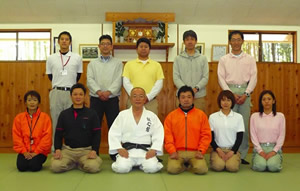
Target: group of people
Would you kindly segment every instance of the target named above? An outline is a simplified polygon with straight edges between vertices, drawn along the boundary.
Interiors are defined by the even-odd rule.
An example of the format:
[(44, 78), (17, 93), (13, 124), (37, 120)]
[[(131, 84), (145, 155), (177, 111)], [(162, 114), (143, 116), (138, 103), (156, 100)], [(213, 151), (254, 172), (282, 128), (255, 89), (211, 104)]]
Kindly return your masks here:
[[(13, 124), (13, 136), (14, 150), (18, 153), (17, 162), (18, 171), (40, 171), (49, 153), (53, 151), (50, 168), (54, 172), (63, 172), (77, 167), (84, 172), (95, 173), (101, 170), (102, 160), (99, 156), (99, 149), (101, 138), (101, 123), (105, 113), (109, 130), (108, 136), (109, 152), (112, 161), (112, 170), (118, 173), (129, 173), (135, 166), (147, 173), (154, 173), (160, 171), (163, 167), (160, 157), (163, 153), (163, 146), (169, 155), (167, 169), (168, 173), (173, 174), (181, 173), (187, 169), (197, 174), (204, 174), (209, 170), (204, 155), (211, 144), (210, 165), (212, 170), (218, 171), (227, 170), (234, 173), (239, 170), (240, 163), (249, 164), (245, 159), (248, 152), (248, 124), (250, 116), (251, 94), (255, 87), (257, 79), (257, 72), (255, 59), (241, 50), (244, 39), (244, 35), (239, 31), (234, 31), (229, 34), (229, 42), (233, 51), (220, 59), (218, 66), (218, 75), (219, 83), (222, 89), (216, 101), (221, 110), (207, 117), (205, 113), (205, 105), (206, 87), (209, 76), (209, 69), (207, 59), (195, 47), (198, 38), (194, 31), (188, 30), (183, 35), (185, 49), (175, 58), (173, 68), (173, 80), (178, 90), (176, 95), (178, 108), (169, 113), (162, 124), (157, 116), (158, 112), (158, 104), (156, 97), (163, 87), (164, 74), (161, 65), (157, 62), (149, 58), (151, 43), (148, 38), (139, 38), (136, 44), (137, 59), (127, 62), (123, 68), (123, 63), (111, 55), (113, 47), (112, 38), (108, 35), (102, 35), (99, 40), (100, 57), (90, 62), (87, 69), (87, 84), (90, 96), (90, 108), (85, 107), (86, 87), (78, 82), (83, 71), (81, 57), (69, 50), (72, 39), (71, 34), (65, 31), (59, 34), (60, 51), (50, 56), (46, 63), (46, 73), (52, 83), (52, 89), (49, 94), (51, 118), (38, 108), (41, 98), (37, 91), (30, 91), (25, 94), (24, 99), (26, 111), (17, 115)], [(254, 146), (252, 164), (252, 169), (258, 171), (280, 171), (282, 167), (282, 153), (281, 148), (284, 142), (285, 132), (285, 119), (283, 114), (276, 111), (276, 100), (272, 91), (266, 90), (261, 93), (259, 100), (259, 112), (252, 114), (250, 122), (251, 139)], [(129, 96), (126, 110), (119, 112), (119, 100), (122, 84)]]

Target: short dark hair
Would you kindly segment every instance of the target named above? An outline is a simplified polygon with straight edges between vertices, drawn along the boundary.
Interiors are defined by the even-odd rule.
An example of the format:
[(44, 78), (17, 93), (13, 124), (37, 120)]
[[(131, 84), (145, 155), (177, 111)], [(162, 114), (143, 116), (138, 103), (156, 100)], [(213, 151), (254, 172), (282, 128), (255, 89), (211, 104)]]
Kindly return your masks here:
[(185, 85), (186, 86), (182, 86), (178, 91), (177, 94), (178, 100), (179, 98), (181, 93), (188, 92), (188, 91), (191, 92), (193, 97), (195, 96), (193, 95), (195, 95), (193, 90), (192, 87)]
[(111, 43), (112, 45), (112, 39), (110, 35), (106, 34), (107, 35), (102, 35), (99, 39), (99, 45), (103, 39), (108, 39)]
[(64, 31), (60, 33), (58, 37), (58, 39), (59, 41), (62, 35), (66, 35), (69, 36), (70, 42), (72, 42), (72, 37), (70, 33), (66, 31)]
[(225, 97), (228, 99), (230, 99), (232, 103), (231, 108), (232, 110), (234, 106), (236, 101), (235, 100), (234, 94), (230, 91), (228, 90), (224, 90), (220, 92), (217, 99), (218, 104), (219, 108), (223, 108), (221, 106), (221, 100)]
[(197, 41), (197, 34), (192, 30), (187, 30), (189, 31), (185, 31), (183, 35), (183, 41), (188, 37), (190, 36), (191, 37), (195, 38)]
[(242, 40), (244, 40), (244, 36), (242, 32), (237, 30), (230, 32), (229, 37), (228, 35), (229, 41), (231, 40), (233, 35), (238, 34), (241, 36)]
[(138, 48), (139, 44), (143, 42), (148, 44), (150, 49), (151, 49), (151, 43), (149, 39), (147, 38), (139, 38), (136, 44), (136, 48)]
[(24, 102), (26, 102), (28, 97), (28, 96), (35, 97), (37, 98), (39, 103), (41, 103), (41, 99), (40, 95), (37, 91), (33, 90), (28, 91), (26, 94), (25, 92), (24, 98)]
[(262, 91), (259, 97), (259, 112), (261, 117), (264, 111), (264, 108), (262, 104), (262, 99), (265, 94), (267, 94), (271, 95), (271, 96), (275, 102), (274, 103), (273, 105), (272, 103), (272, 110), (274, 117), (276, 114), (276, 99), (274, 93), (270, 90), (266, 90)]
[(74, 90), (75, 89), (79, 88), (83, 90), (85, 95), (86, 93), (86, 89), (84, 85), (80, 83), (78, 83), (74, 84), (71, 88), (70, 93), (71, 96), (72, 94), (72, 93)]

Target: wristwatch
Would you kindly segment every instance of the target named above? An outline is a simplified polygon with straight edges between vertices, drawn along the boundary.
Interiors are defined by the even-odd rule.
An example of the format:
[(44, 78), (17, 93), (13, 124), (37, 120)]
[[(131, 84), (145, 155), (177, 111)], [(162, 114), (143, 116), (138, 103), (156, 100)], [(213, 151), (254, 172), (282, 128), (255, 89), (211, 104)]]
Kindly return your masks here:
[(244, 92), (244, 94), (248, 97), (250, 97), (250, 93)]
[(197, 91), (198, 93), (200, 89), (198, 88), (200, 87), (195, 86), (195, 88)]

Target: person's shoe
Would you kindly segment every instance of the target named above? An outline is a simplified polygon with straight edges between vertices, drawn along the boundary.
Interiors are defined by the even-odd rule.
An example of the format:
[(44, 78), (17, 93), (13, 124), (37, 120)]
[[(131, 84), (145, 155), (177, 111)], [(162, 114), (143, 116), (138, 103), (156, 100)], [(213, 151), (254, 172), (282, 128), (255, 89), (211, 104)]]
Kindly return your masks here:
[(251, 164), (249, 162), (243, 159), (241, 159), (241, 164), (247, 165)]

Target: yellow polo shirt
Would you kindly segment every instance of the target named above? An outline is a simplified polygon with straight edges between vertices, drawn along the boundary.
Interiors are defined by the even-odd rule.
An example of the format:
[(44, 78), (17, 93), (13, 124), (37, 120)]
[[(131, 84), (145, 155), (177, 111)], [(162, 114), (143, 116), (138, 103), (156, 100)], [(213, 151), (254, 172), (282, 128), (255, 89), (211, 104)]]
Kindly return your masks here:
[(122, 76), (127, 77), (131, 82), (134, 88), (135, 87), (141, 87), (145, 90), (147, 94), (151, 92), (151, 90), (156, 82), (157, 80), (164, 79), (164, 76), (161, 64), (149, 58), (148, 63), (144, 64), (138, 59), (133, 60), (129, 61), (125, 64), (124, 70)]

